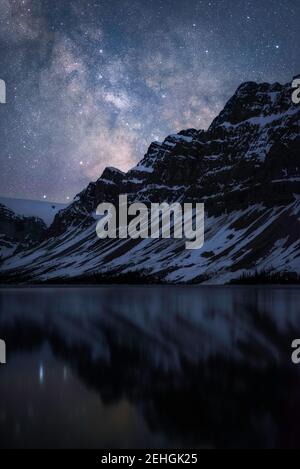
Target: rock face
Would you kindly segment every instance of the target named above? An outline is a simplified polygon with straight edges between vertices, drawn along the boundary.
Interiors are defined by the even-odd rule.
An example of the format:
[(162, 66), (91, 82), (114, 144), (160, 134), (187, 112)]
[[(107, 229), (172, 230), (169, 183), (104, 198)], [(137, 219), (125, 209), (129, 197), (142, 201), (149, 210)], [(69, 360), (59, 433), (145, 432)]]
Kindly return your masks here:
[[(249, 83), (242, 84), (207, 131), (191, 129), (167, 137), (162, 143), (153, 142), (139, 164), (125, 174), (114, 168), (106, 168), (101, 177), (76, 196), (72, 204), (58, 213), (49, 229), (45, 232), (40, 246), (12, 257), (1, 265), (2, 274), (9, 276), (11, 271), (17, 264), (20, 277), (29, 281), (66, 278), (99, 274), (113, 278), (131, 273), (153, 276), (167, 282), (201, 282), (222, 283), (259, 270), (300, 274), (300, 139), (299, 135), (300, 107), (292, 103), (292, 85)], [(204, 202), (206, 214), (206, 242), (201, 250), (192, 252), (184, 250), (184, 240), (99, 240), (95, 234), (95, 210), (100, 202), (112, 202), (117, 204), (118, 195), (127, 193), (129, 201), (154, 202)]]
[(0, 246), (1, 250), (0, 255), (0, 259), (4, 259), (20, 249), (24, 250), (41, 240), (42, 236), (46, 231), (46, 225), (41, 219), (34, 217), (25, 217), (17, 215), (11, 210), (3, 204), (0, 204)]

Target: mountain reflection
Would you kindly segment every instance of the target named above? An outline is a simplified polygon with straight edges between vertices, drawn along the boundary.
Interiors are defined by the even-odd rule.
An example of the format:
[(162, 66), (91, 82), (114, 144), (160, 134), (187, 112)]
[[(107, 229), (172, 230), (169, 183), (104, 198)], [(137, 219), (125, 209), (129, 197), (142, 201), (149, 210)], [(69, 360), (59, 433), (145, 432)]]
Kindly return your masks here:
[(65, 288), (8, 289), (0, 291), (0, 335), (7, 343), (8, 364), (0, 368), (0, 446), (5, 447), (229, 447), (300, 447), (297, 427), (300, 416), (298, 397), (300, 368), (291, 363), (291, 341), (300, 335), (300, 290), (296, 288), (222, 287), (104, 287), (79, 289)]

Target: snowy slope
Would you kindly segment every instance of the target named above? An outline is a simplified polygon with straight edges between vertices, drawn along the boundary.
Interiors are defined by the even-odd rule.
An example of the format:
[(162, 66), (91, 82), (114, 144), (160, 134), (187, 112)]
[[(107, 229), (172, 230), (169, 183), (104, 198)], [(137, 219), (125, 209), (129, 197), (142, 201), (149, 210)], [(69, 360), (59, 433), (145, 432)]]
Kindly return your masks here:
[[(73, 227), (63, 235), (44, 242), (40, 246), (6, 260), (4, 268), (8, 270), (20, 269), (24, 278), (31, 277), (33, 281), (73, 277), (99, 272), (111, 277), (136, 272), (141, 272), (170, 283), (200, 282), (204, 283), (223, 284), (238, 278), (244, 273), (254, 273), (258, 266), (266, 271), (284, 271), (299, 272), (300, 258), (300, 242), (298, 236), (300, 232), (300, 199), (287, 207), (269, 208), (258, 206), (249, 207), (246, 211), (237, 211), (215, 217), (208, 217), (206, 221), (205, 243), (203, 249), (191, 251), (185, 249), (183, 240), (99, 240), (95, 235), (95, 224), (81, 230)], [(35, 266), (33, 274), (31, 265)]]
[[(18, 252), (2, 262), (0, 268), (3, 281), (38, 282), (48, 280), (63, 281), (79, 277), (85, 281), (95, 278), (112, 280), (132, 275), (173, 283), (211, 283), (222, 284), (259, 271), (300, 275), (300, 138), (299, 134), (300, 106), (291, 102), (291, 85), (249, 83), (242, 84), (207, 131), (190, 129), (169, 136), (161, 143), (154, 141), (139, 164), (126, 173), (110, 167), (105, 169), (101, 177), (87, 186), (69, 206), (58, 212), (40, 244)], [(185, 240), (98, 240), (95, 231), (95, 209), (103, 201), (118, 204), (118, 195), (127, 193), (129, 202), (204, 202), (206, 215), (205, 226), (205, 242), (202, 250), (190, 251), (185, 249)]]
[(4, 197), (0, 196), (0, 203), (4, 205), (13, 211), (18, 215), (29, 217), (37, 217), (43, 220), (48, 226), (52, 223), (55, 216), (59, 211), (66, 207), (66, 204), (57, 203), (53, 203), (45, 201), (40, 201), (23, 199), (19, 199)]

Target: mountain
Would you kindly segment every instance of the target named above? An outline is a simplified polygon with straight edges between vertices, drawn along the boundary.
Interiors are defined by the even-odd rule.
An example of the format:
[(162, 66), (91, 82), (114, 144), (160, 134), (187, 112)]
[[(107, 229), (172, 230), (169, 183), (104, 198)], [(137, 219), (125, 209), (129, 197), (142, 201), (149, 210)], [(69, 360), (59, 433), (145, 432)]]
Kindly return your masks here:
[(42, 236), (46, 231), (46, 226), (44, 222), (37, 217), (28, 217), (17, 215), (10, 209), (1, 203), (0, 204), (0, 260), (10, 256), (20, 250), (25, 250), (40, 240), (41, 240)]
[[(38, 282), (141, 281), (176, 283), (225, 283), (262, 272), (272, 275), (281, 274), (290, 278), (298, 278), (300, 271), (300, 141), (299, 133), (300, 107), (292, 102), (292, 88), (290, 83), (286, 85), (248, 82), (240, 86), (207, 131), (190, 129), (168, 136), (162, 143), (153, 142), (139, 164), (126, 173), (110, 167), (105, 169), (101, 177), (77, 195), (69, 206), (58, 212), (39, 244), (16, 254), (1, 263), (1, 274), (4, 281)], [(100, 202), (117, 202), (118, 195), (127, 193), (129, 202), (205, 202), (205, 242), (202, 249), (191, 251), (185, 249), (185, 240), (132, 239), (98, 240), (95, 231), (96, 222), (95, 211)]]
[(23, 199), (19, 199), (0, 196), (0, 204), (5, 205), (9, 209), (13, 211), (18, 215), (29, 217), (36, 217), (42, 219), (44, 223), (48, 226), (50, 226), (56, 214), (61, 210), (66, 207), (66, 204), (44, 201)]

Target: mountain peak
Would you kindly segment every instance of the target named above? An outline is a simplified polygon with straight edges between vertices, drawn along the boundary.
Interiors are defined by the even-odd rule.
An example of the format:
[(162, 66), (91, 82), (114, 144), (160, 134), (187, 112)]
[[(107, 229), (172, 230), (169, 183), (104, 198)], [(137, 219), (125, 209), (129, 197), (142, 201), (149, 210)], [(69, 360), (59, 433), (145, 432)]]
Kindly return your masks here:
[(120, 183), (125, 176), (125, 173), (118, 169), (114, 167), (106, 167), (103, 172), (101, 176), (98, 181), (102, 181), (105, 180), (109, 183)]
[[(31, 252), (20, 255), (17, 259), (17, 266), (23, 266), (31, 275), (32, 269), (48, 278), (62, 275), (70, 270), (78, 275), (89, 275), (93, 272), (108, 272), (113, 276), (131, 269), (142, 272), (146, 270), (169, 281), (196, 281), (238, 278), (246, 270), (251, 272), (252, 266), (273, 269), (275, 265), (300, 273), (299, 258), (300, 170), (299, 157), (300, 151), (299, 128), (300, 107), (293, 104), (291, 98), (292, 90), (291, 85), (287, 85), (247, 82), (240, 86), (207, 131), (189, 129), (170, 135), (161, 143), (153, 142), (142, 160), (133, 168), (126, 173), (111, 167), (106, 168), (98, 180), (89, 184), (68, 207), (57, 214), (51, 226), (47, 231), (42, 246), (36, 248), (37, 259), (42, 259), (42, 264), (32, 265)], [(119, 194), (127, 194), (129, 202), (183, 202), (204, 202), (207, 221), (206, 245), (205, 252), (195, 253), (194, 257), (187, 256), (179, 239), (177, 245), (158, 244), (150, 239), (146, 242), (124, 243), (114, 240), (100, 243), (95, 234), (95, 208), (102, 202), (117, 203)], [(5, 268), (14, 270), (14, 259), (5, 261)]]
[(272, 84), (266, 83), (258, 83), (250, 81), (240, 85), (234, 94), (226, 104), (222, 112), (215, 118), (208, 130), (212, 130), (225, 123), (233, 125), (240, 124), (252, 118), (278, 114), (286, 112), (292, 106), (291, 93), (291, 84), (282, 85), (276, 82)]

